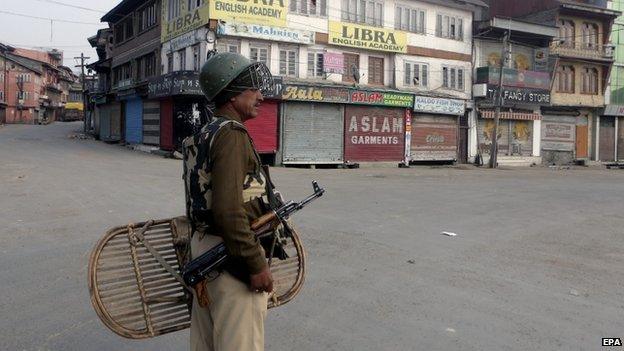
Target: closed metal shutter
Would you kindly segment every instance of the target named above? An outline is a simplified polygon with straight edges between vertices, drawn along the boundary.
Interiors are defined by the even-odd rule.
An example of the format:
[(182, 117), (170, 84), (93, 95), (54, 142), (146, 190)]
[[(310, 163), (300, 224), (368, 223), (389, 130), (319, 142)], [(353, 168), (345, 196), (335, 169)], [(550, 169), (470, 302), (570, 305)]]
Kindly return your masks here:
[(344, 109), (342, 105), (336, 104), (325, 104), (292, 102), (284, 104), (283, 153), (283, 163), (288, 164), (343, 163)]
[(614, 161), (615, 157), (615, 117), (610, 117), (602, 116), (600, 118), (599, 147), (599, 157), (600, 161)]
[(121, 117), (122, 119), (121, 110), (121, 103), (113, 103), (110, 107), (110, 141), (117, 141), (121, 140)]
[(245, 121), (245, 125), (247, 128), (256, 148), (259, 153), (266, 153), (271, 154), (276, 152), (278, 147), (278, 104), (274, 101), (265, 101), (260, 104), (258, 116), (255, 118)]
[(142, 142), (143, 131), (142, 124), (142, 102), (140, 98), (134, 98), (126, 101), (125, 104), (125, 134), (126, 142), (129, 143), (137, 144)]
[(143, 143), (150, 145), (158, 145), (160, 141), (160, 101), (145, 101), (143, 107)]
[(111, 110), (110, 106), (106, 105), (101, 105), (99, 109), (100, 121), (100, 125), (99, 136), (101, 140), (106, 141), (111, 141)]
[(617, 147), (617, 157), (618, 161), (624, 160), (624, 117), (619, 117), (618, 126)]
[(403, 160), (405, 147), (404, 121), (405, 109), (362, 106), (347, 106), (345, 109), (345, 155), (344, 159), (348, 162), (367, 161), (399, 161)]
[(171, 98), (167, 98), (161, 101), (160, 112), (160, 145), (161, 149), (166, 150), (174, 150), (173, 119), (173, 101)]
[(457, 159), (458, 143), (458, 117), (454, 116), (446, 116), (417, 114), (413, 116), (412, 122), (411, 151), (411, 159), (415, 161), (448, 161)]

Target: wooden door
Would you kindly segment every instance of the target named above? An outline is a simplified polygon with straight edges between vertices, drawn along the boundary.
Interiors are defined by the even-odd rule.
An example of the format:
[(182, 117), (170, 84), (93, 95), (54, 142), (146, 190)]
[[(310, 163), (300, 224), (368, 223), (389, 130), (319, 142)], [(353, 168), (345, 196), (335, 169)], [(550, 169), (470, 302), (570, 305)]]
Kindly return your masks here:
[(576, 125), (576, 159), (584, 158), (588, 158), (588, 125)]

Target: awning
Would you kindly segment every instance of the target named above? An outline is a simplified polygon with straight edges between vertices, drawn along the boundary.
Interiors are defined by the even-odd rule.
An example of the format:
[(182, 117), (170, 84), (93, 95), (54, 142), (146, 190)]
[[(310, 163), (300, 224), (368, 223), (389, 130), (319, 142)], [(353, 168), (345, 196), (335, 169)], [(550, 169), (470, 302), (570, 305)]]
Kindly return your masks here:
[[(538, 113), (531, 113), (515, 112), (501, 111), (499, 117), (500, 119), (521, 120), (542, 120), (542, 115)], [(480, 112), (482, 118), (493, 119), (495, 118), (495, 111), (489, 110), (481, 110)]]

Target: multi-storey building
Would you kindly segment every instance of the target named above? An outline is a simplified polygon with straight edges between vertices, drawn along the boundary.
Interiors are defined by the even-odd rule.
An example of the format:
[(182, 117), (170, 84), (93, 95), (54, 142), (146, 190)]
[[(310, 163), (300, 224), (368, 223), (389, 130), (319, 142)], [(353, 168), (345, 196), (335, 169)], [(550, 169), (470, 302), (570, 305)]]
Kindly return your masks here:
[[(601, 128), (602, 133), (599, 140), (600, 148), (600, 158), (605, 160), (605, 155), (611, 155), (611, 149), (613, 149), (613, 159), (619, 161), (624, 160), (624, 32), (624, 16), (620, 16), (615, 19), (611, 33), (611, 44), (613, 45), (615, 61), (611, 70), (609, 83), (606, 93), (606, 104), (604, 113), (601, 117), (601, 124), (610, 126), (605, 128)], [(624, 11), (624, 1), (620, 0), (612, 0), (609, 7), (614, 10), (620, 11)]]
[[(182, 139), (197, 129), (209, 115), (199, 86), (198, 73), (211, 51), (238, 52), (252, 60), (265, 62), (277, 80), (276, 90), (266, 98), (259, 117), (247, 124), (260, 152), (277, 163), (345, 163), (371, 161), (467, 160), (467, 111), (471, 110), (472, 52), (472, 22), (486, 5), (481, 0), (351, 1), (330, 2), (325, 0), (249, 2), (231, 0), (199, 1), (166, 0), (142, 3), (125, 0), (103, 17), (113, 29), (111, 56), (100, 57), (96, 71), (105, 72), (110, 61), (114, 98), (125, 103), (106, 102), (112, 112), (98, 115), (122, 116), (120, 124), (128, 124), (129, 113), (143, 111), (143, 126), (158, 126), (158, 140), (140, 142), (158, 144), (162, 149), (178, 149)], [(133, 77), (142, 70), (141, 59), (152, 53), (158, 54), (156, 73), (149, 77), (146, 89), (137, 85)], [(157, 24), (141, 32), (145, 9), (156, 8)], [(142, 101), (143, 109), (138, 109), (123, 94)], [(100, 47), (102, 35), (90, 39), (92, 45)], [(157, 30), (160, 48), (156, 49)]]
[[(549, 60), (548, 49), (553, 39), (558, 33), (558, 27), (505, 18), (493, 17), (485, 21), (475, 22), (474, 36), (475, 58), (475, 70), (473, 92), (476, 108), (470, 116), (470, 160), (476, 159), (488, 163), (495, 126), (495, 104), (500, 87), (500, 67), (503, 63), (503, 87), (501, 93), (503, 102), (497, 134), (498, 154), (497, 160), (499, 164), (528, 165), (541, 163), (541, 107), (551, 105), (550, 89), (554, 60)], [(507, 34), (507, 45), (503, 48), (502, 41)]]
[(601, 118), (605, 103), (606, 83), (614, 61), (613, 47), (608, 43), (614, 19), (620, 15), (619, 11), (608, 9), (606, 0), (575, 1), (569, 0), (528, 0), (522, 1), (500, 0), (491, 2), (491, 14), (520, 18), (537, 23), (557, 26), (560, 30), (550, 47), (550, 56), (556, 59), (555, 76), (551, 92), (551, 106), (542, 108), (542, 132), (541, 149), (544, 162), (562, 163), (577, 160), (614, 160), (614, 150), (611, 146), (603, 147), (605, 139), (614, 139), (614, 118)]
[[(161, 71), (160, 56), (160, 0), (145, 1), (141, 0), (124, 0), (102, 17), (102, 22), (108, 22), (112, 32), (112, 49), (110, 55), (110, 62), (103, 63), (104, 67), (110, 65), (110, 95), (107, 101), (99, 107), (98, 118), (99, 129), (108, 131), (107, 137), (112, 139), (119, 138), (130, 144), (143, 144), (159, 145), (159, 102), (148, 99), (148, 80), (155, 76), (159, 76)], [(109, 80), (102, 80), (103, 84), (109, 84)], [(105, 37), (108, 32), (98, 32)], [(99, 67), (96, 71), (104, 69)]]

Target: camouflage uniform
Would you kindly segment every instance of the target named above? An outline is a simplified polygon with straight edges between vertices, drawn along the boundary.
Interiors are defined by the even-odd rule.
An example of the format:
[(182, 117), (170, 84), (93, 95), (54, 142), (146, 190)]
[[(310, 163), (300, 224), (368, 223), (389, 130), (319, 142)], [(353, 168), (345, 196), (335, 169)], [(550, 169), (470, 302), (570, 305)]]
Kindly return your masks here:
[[(267, 293), (252, 292), (249, 288), (250, 275), (262, 272), (267, 266), (265, 252), (250, 228), (250, 223), (269, 210), (266, 192), (266, 179), (252, 142), (241, 120), (233, 116), (219, 115), (199, 133), (184, 140), (184, 175), (186, 195), (187, 214), (194, 226), (194, 232), (191, 242), (191, 257), (197, 257), (212, 247), (222, 239), (230, 256), (227, 268), (216, 279), (206, 280), (195, 290), (191, 321), (191, 350), (234, 351), (262, 351), (264, 347), (264, 323), (267, 307)], [(200, 83), (208, 100), (220, 104), (248, 89), (256, 89), (262, 92), (272, 85), (272, 79), (265, 65), (251, 62), (238, 54), (222, 53), (211, 57), (202, 68)]]

